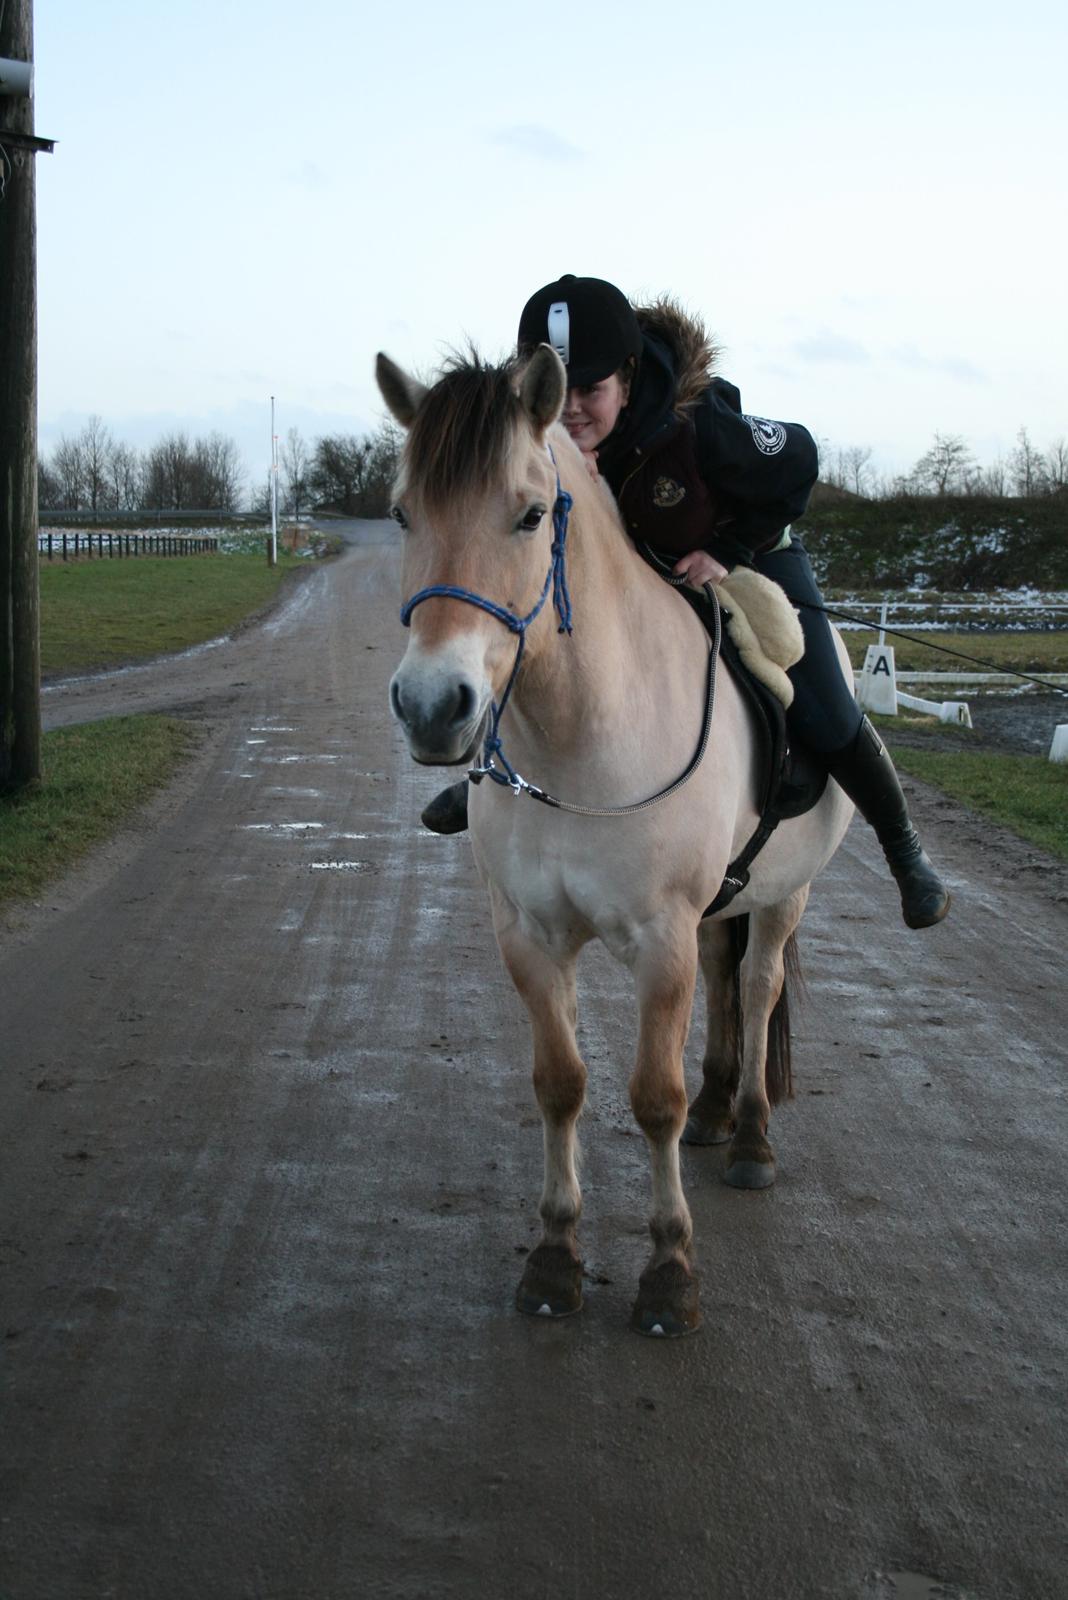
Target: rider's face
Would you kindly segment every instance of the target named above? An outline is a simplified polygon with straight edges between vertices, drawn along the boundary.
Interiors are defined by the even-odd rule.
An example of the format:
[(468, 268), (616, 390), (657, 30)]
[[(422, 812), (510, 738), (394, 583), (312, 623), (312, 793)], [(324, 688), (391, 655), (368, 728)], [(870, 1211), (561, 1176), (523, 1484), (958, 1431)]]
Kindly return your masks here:
[(627, 402), (629, 385), (616, 373), (590, 386), (569, 386), (562, 416), (563, 423), (574, 442), (584, 451), (594, 451), (613, 431), (621, 411)]

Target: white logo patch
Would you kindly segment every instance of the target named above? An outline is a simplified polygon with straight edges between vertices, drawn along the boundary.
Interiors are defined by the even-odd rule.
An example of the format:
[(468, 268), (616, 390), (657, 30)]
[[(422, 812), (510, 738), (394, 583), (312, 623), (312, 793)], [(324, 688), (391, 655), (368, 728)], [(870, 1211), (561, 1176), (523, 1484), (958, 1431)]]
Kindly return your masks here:
[(749, 424), (757, 448), (764, 454), (769, 456), (779, 453), (785, 445), (787, 435), (785, 427), (780, 423), (755, 416), (743, 415), (743, 420)]

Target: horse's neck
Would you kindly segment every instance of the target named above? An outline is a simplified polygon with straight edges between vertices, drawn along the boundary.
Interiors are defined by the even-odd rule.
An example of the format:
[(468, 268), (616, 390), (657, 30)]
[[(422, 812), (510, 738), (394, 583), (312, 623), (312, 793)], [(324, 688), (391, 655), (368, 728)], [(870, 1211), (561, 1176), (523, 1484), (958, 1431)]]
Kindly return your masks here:
[(704, 687), (702, 628), (687, 605), (643, 562), (628, 540), (604, 488), (587, 478), (570, 484), (574, 501), (565, 546), (565, 564), (572, 609), (573, 635), (556, 637), (549, 624), (516, 685), (514, 700), (526, 742), (562, 751), (595, 737), (599, 745), (612, 738), (629, 747), (656, 739), (670, 747), (674, 742), (671, 727), (657, 729), (657, 721), (691, 699), (694, 684)]

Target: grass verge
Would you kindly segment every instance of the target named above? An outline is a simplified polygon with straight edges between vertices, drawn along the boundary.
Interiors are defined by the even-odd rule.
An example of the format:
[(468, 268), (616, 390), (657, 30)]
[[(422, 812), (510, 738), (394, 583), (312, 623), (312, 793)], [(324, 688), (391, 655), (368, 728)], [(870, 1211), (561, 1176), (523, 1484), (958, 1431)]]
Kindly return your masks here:
[[(1002, 632), (937, 633), (931, 635), (931, 645), (921, 639), (914, 642), (887, 634), (887, 643), (894, 647), (895, 671), (982, 671), (981, 667), (947, 657), (934, 648), (934, 643), (990, 664), (993, 669), (1004, 668), (1036, 674), (1068, 672), (1068, 630), (1027, 633), (1009, 630)], [(878, 641), (878, 631), (842, 630), (842, 637), (855, 670), (862, 667), (867, 646)]]
[(902, 770), (937, 787), (980, 814), (1014, 831), (1017, 835), (1064, 860), (1068, 860), (1068, 765), (1054, 763), (1040, 756), (968, 751), (925, 750), (910, 746), (894, 746), (893, 761)]
[(43, 746), (43, 777), (40, 785), (11, 797), (0, 797), (0, 901), (31, 898), (110, 833), (172, 775), (196, 742), (196, 732), (187, 724), (163, 716), (138, 716), (103, 720), (45, 734)]
[(42, 673), (52, 676), (113, 666), (181, 650), (224, 634), (273, 598), (286, 572), (304, 563), (282, 554), (276, 567), (269, 567), (262, 553), (250, 554), (158, 557), (41, 565), (41, 639)]

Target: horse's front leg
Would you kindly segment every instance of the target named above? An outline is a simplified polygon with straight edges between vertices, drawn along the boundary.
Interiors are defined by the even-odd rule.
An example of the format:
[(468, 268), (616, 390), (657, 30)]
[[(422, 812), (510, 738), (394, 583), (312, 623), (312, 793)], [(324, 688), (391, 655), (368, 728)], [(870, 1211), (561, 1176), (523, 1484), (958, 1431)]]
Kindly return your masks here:
[(695, 1330), (700, 1322), (697, 1276), (691, 1261), (692, 1221), (682, 1188), (679, 1159), (679, 1141), (688, 1114), (682, 1055), (690, 1021), (697, 967), (697, 947), (694, 927), (676, 928), (641, 951), (636, 968), (640, 1008), (638, 1059), (630, 1085), (631, 1106), (648, 1142), (651, 1156), (653, 1204), (650, 1226), (654, 1251), (642, 1275), (631, 1324), (642, 1333), (678, 1336)]
[(587, 1073), (576, 1043), (575, 951), (554, 958), (523, 932), (513, 909), (495, 896), (494, 919), (502, 956), (514, 983), (529, 1012), (533, 1028), (534, 1060), (533, 1082), (543, 1121), (544, 1185), (540, 1208), (543, 1230), (541, 1240), (528, 1257), (515, 1299), (519, 1310), (532, 1315), (564, 1316), (582, 1309), (582, 1265), (577, 1242), (577, 1226), (582, 1207), (576, 1165), (577, 1144), (576, 1123), (583, 1104)]

